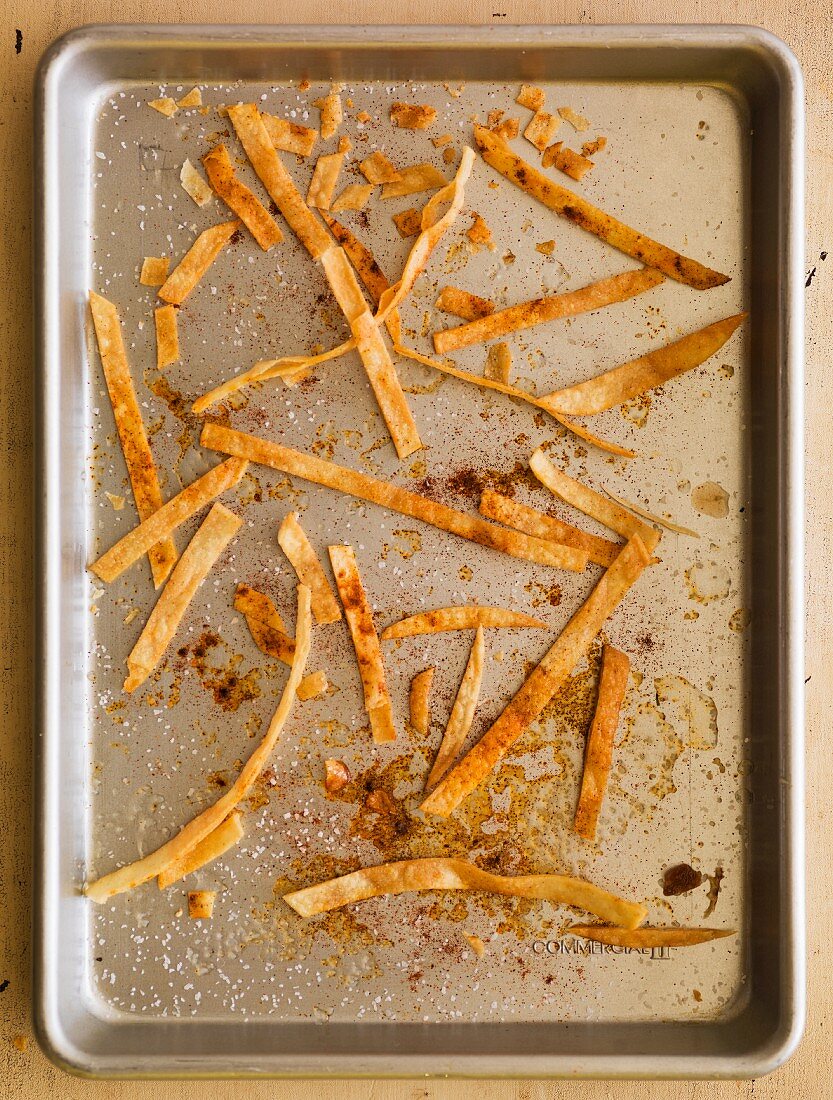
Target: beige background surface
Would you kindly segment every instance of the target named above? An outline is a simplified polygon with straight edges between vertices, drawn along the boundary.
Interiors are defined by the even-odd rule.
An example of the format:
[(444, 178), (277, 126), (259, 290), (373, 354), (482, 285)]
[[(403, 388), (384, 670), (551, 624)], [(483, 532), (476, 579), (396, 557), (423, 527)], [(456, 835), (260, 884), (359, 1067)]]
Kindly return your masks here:
[[(825, 951), (833, 935), (833, 855), (824, 831), (830, 770), (824, 715), (829, 712), (831, 692), (823, 687), (831, 656), (830, 532), (833, 503), (827, 457), (833, 439), (827, 412), (833, 330), (830, 289), (833, 284), (833, 9), (823, 0), (775, 0), (672, 3), (668, 0), (547, 0), (403, 0), (384, 6), (368, 0), (331, 0), (325, 11), (340, 22), (467, 22), (476, 23), (731, 22), (763, 25), (789, 42), (805, 68), (808, 114), (807, 267), (818, 269), (807, 292), (807, 513), (808, 521), (807, 736), (810, 1007), (806, 1038), (794, 1059), (778, 1073), (751, 1083), (468, 1083), (458, 1082), (208, 1083), (199, 1087), (202, 1095), (220, 1098), (352, 1098), (459, 1100), (463, 1098), (529, 1100), (566, 1096), (583, 1100), (675, 1097), (684, 1100), (791, 1097), (813, 1100), (833, 1095), (833, 1055), (827, 1039), (833, 1019), (833, 991)], [(0, 271), (0, 593), (0, 694), (4, 702), (0, 757), (0, 987), (0, 1094), (10, 1097), (160, 1098), (178, 1100), (191, 1094), (189, 1083), (88, 1083), (66, 1077), (48, 1064), (31, 1041), (29, 990), (30, 694), (32, 532), (29, 501), (32, 452), (30, 291), (31, 89), (34, 66), (45, 47), (59, 34), (82, 23), (122, 20), (140, 22), (314, 22), (322, 19), (322, 5), (304, 0), (287, 5), (239, 0), (122, 1), (117, 7), (95, 0), (75, 4), (54, 0), (15, 5), (2, 0), (0, 103), (0, 190), (3, 214)], [(15, 54), (16, 29), (23, 34), (21, 53)], [(832, 253), (825, 264), (819, 257), (824, 249)]]

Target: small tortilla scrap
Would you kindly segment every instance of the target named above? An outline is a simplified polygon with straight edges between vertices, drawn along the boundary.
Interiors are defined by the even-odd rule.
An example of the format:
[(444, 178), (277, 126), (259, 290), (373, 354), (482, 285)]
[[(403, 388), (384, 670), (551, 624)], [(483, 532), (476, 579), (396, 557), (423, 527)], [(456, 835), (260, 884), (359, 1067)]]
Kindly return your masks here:
[(216, 898), (216, 891), (199, 890), (201, 891), (190, 891), (188, 894), (188, 911), (190, 919), (211, 919), (213, 915), (214, 906)]
[(486, 247), (491, 251), (495, 251), (496, 247), (491, 231), (485, 221), (480, 214), (473, 212), (473, 223), (466, 231), (466, 235), (470, 242), (477, 247), (482, 246)]
[(486, 363), (484, 369), (484, 378), (499, 382), (505, 385), (510, 383), (512, 360), (511, 350), (505, 342), (498, 342), (488, 348)]
[(233, 811), (221, 824), (183, 858), (170, 865), (157, 879), (158, 888), (164, 889), (216, 859), (238, 843), (244, 834), (240, 811)]
[(464, 860), (451, 858), (423, 858), (389, 863), (367, 868), (284, 895), (283, 900), (301, 916), (309, 917), (374, 897), (426, 890), (475, 890), (509, 896), (546, 900), (555, 905), (568, 905), (583, 909), (627, 929), (637, 928), (647, 915), (645, 906), (618, 897), (583, 880), (562, 875), (548, 874), (511, 877), (491, 874)]
[(696, 945), (737, 934), (735, 929), (656, 927), (647, 926), (630, 930), (603, 925), (573, 925), (566, 929), (566, 934), (601, 943), (622, 947), (635, 948), (682, 947)]
[(391, 703), (386, 681), (379, 639), (373, 621), (372, 612), (366, 596), (353, 549), (348, 546), (329, 546), (329, 554), (354, 647), (363, 687), (365, 706), (370, 722), (374, 742), (378, 744), (396, 740)]
[(727, 283), (730, 277), (709, 268), (638, 232), (547, 177), (512, 152), (504, 141), (485, 127), (475, 126), (475, 139), (484, 160), (510, 181), (559, 215), (597, 236), (619, 250), (650, 267), (660, 270), (668, 277), (697, 289), (707, 289)]
[(321, 155), (317, 160), (309, 188), (306, 201), (308, 206), (324, 210), (329, 210), (334, 195), (345, 154), (341, 151), (336, 153)]
[(398, 214), (394, 214), (392, 218), (401, 237), (406, 238), (413, 236), (417, 236), (421, 231), (421, 212), (412, 207)]
[(507, 141), (517, 138), (520, 132), (520, 120), (517, 118), (509, 118), (503, 120), (490, 128), (503, 139)]
[(213, 197), (213, 193), (211, 188), (190, 160), (186, 158), (182, 165), (180, 172), (180, 181), (184, 190), (198, 206), (203, 207), (210, 203)]
[(555, 250), (556, 246), (555, 240), (549, 240), (547, 241), (538, 243), (535, 247), (536, 251), (546, 256), (551, 256)]
[(246, 226), (262, 250), (267, 251), (283, 239), (283, 234), (271, 215), (252, 191), (240, 181), (230, 156), (224, 144), (220, 143), (203, 156), (202, 161), (212, 187), (219, 197)]
[(455, 160), (457, 155), (456, 150), (450, 146), (443, 149), (442, 157), (444, 164), (451, 165)]
[(489, 628), (533, 628), (547, 629), (547, 624), (524, 613), (501, 608), (472, 605), (441, 608), (433, 611), (421, 612), (398, 621), (383, 631), (382, 640), (398, 639), (458, 630)]
[(444, 286), (441, 291), (435, 303), (436, 308), (469, 321), (491, 315), (495, 309), (494, 301), (483, 298), (468, 291), (450, 286)]
[(390, 119), (398, 128), (416, 130), (425, 130), (436, 120), (437, 110), (429, 105), (414, 105), (401, 102), (394, 102), (390, 109)]
[(149, 286), (161, 286), (167, 278), (170, 262), (169, 257), (145, 257), (143, 260), (139, 281), (142, 285)]
[(177, 361), (180, 357), (177, 321), (177, 307), (169, 304), (155, 309), (154, 314), (157, 349), (156, 365), (159, 370)]
[(297, 696), (300, 701), (306, 701), (316, 697), (326, 692), (329, 686), (326, 674), (323, 670), (319, 670), (308, 675), (302, 679), (297, 688)]
[(571, 107), (558, 107), (558, 113), (562, 119), (566, 120), (578, 132), (586, 132), (590, 126), (589, 120), (576, 112)]
[(452, 144), (454, 140), (453, 135), (449, 133), (444, 133), (444, 134), (430, 139), (432, 144), (436, 148), (441, 148), (446, 145)]
[(420, 805), (423, 812), (447, 818), (461, 803), (497, 766), (512, 746), (539, 716), (585, 654), (606, 621), (650, 562), (650, 556), (637, 534), (626, 544), (613, 563), (604, 573), (586, 602), (577, 610), (559, 637), (484, 735)]
[(295, 512), (289, 512), (281, 524), (278, 534), (278, 542), (288, 559), (300, 582), (310, 588), (313, 614), (318, 624), (327, 624), (341, 620), (341, 612), (337, 601), (318, 557), (300, 523)]
[(430, 725), (430, 708), (429, 699), (436, 667), (430, 666), (415, 675), (411, 681), (409, 693), (409, 719), (411, 727), (418, 733), (423, 736), (427, 735)]
[(630, 673), (630, 659), (626, 654), (608, 645), (604, 645), (596, 706), (586, 744), (583, 774), (579, 798), (574, 818), (574, 831), (585, 840), (591, 841), (595, 839), (600, 814), (605, 795), (612, 762), (615, 735)]
[(568, 147), (564, 146), (562, 142), (558, 142), (546, 148), (542, 161), (542, 167), (548, 167), (553, 166), (576, 181), (580, 181), (586, 173), (593, 169), (594, 165), (593, 161), (577, 153)]
[(177, 106), (182, 109), (186, 109), (201, 106), (203, 101), (201, 90), (198, 86), (194, 86), (187, 94), (177, 101)]
[(470, 730), (479, 696), (482, 679), (485, 654), (484, 628), (479, 624), (468, 661), (452, 709), (451, 714), (435, 759), (425, 785), (425, 790), (430, 791), (446, 773), (458, 754)]
[(162, 97), (147, 102), (147, 105), (166, 117), (172, 117), (178, 111), (178, 106), (175, 100), (170, 97)]
[(261, 116), (268, 135), (275, 149), (292, 153), (306, 158), (311, 154), (318, 137), (318, 131), (277, 117), (263, 111)]
[(595, 140), (583, 142), (581, 150), (582, 155), (588, 158), (590, 158), (599, 152), (605, 150), (607, 143), (607, 138), (599, 134)]
[(325, 772), (325, 779), (324, 786), (328, 794), (337, 793), (344, 789), (349, 783), (351, 779), (351, 774), (349, 768), (342, 760), (333, 758), (328, 758), (324, 760)]
[(528, 108), (534, 112), (542, 109), (545, 103), (545, 92), (541, 88), (523, 83), (516, 97), (515, 102), (524, 107)]
[(402, 178), (399, 172), (392, 163), (384, 154), (377, 150), (371, 156), (360, 162), (359, 169), (371, 185), (399, 182)]
[(158, 295), (162, 300), (179, 306), (194, 289), (215, 260), (224, 246), (228, 243), (241, 223), (235, 220), (213, 226), (199, 234), (194, 243), (159, 290)]
[(542, 153), (552, 142), (560, 125), (560, 118), (542, 110), (538, 110), (533, 116), (524, 131), (524, 137), (534, 145)]
[(332, 203), (330, 208), (334, 213), (343, 210), (363, 210), (369, 200), (373, 190), (373, 184), (349, 184), (344, 188), (336, 199)]
[(484, 956), (486, 949), (484, 942), (481, 937), (474, 934), (464, 933), (464, 938), (467, 940), (475, 955), (479, 959)]
[(661, 385), (698, 366), (721, 349), (746, 317), (746, 313), (740, 313), (709, 325), (674, 342), (584, 382), (549, 394), (542, 398), (557, 411), (572, 415), (592, 415), (605, 411)]
[(430, 164), (422, 163), (401, 169), (399, 173), (400, 179), (383, 184), (381, 195), (382, 199), (395, 198), (445, 187), (448, 182), (439, 170)]
[(242, 525), (242, 520), (219, 503), (215, 503), (177, 563), (139, 638), (127, 658), (128, 674), (123, 689), (130, 694), (144, 682), (159, 662), (172, 639), (192, 598), (223, 550)]
[(343, 122), (343, 111), (341, 97), (338, 91), (332, 90), (327, 96), (314, 100), (314, 106), (320, 109), (320, 131), (323, 141), (333, 137)]

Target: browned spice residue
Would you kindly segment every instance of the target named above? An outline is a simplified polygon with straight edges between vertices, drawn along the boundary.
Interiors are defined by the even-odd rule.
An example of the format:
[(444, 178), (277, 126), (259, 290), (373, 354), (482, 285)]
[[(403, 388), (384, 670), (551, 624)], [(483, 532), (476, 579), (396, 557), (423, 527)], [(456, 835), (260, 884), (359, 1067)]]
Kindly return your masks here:
[(703, 880), (702, 873), (685, 862), (666, 869), (663, 876), (663, 896), (678, 896), (688, 893), (700, 886)]

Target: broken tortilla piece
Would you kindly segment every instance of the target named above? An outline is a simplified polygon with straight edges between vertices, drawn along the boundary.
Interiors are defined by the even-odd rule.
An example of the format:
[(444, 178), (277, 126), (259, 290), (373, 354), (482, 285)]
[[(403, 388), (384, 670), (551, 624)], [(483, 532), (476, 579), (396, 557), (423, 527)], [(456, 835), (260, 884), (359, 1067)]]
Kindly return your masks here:
[(345, 154), (340, 152), (318, 156), (309, 188), (306, 201), (308, 206), (324, 210), (329, 210), (334, 195)]
[(541, 88), (523, 83), (516, 97), (515, 102), (524, 107), (528, 108), (534, 112), (542, 109), (545, 103), (545, 92)]
[(392, 218), (401, 237), (405, 238), (418, 235), (421, 231), (421, 212), (412, 207), (398, 214), (394, 214)]
[(399, 172), (392, 163), (384, 154), (377, 150), (369, 157), (359, 163), (359, 168), (369, 184), (374, 185), (400, 181), (402, 177)]
[(203, 207), (210, 203), (213, 197), (212, 189), (197, 170), (190, 160), (186, 158), (180, 170), (180, 181), (183, 188), (189, 196), (198, 206)]
[(337, 212), (341, 210), (352, 210), (356, 211), (364, 209), (371, 196), (373, 185), (369, 184), (348, 184), (330, 205), (331, 212)]
[(214, 225), (200, 233), (191, 247), (159, 290), (158, 295), (162, 300), (179, 306), (194, 289), (241, 224), (238, 220)]
[(452, 709), (440, 746), (425, 785), (425, 790), (430, 791), (445, 774), (457, 756), (470, 730), (479, 696), (482, 679), (485, 654), (485, 646), (483, 626), (478, 625), (474, 642)]
[(409, 693), (409, 718), (411, 726), (415, 731), (423, 736), (427, 735), (430, 725), (430, 709), (429, 698), (436, 668), (432, 666), (423, 670), (414, 676), (411, 682)]
[(161, 369), (179, 360), (179, 344), (177, 322), (177, 307), (169, 304), (155, 309), (154, 316), (157, 349), (156, 360), (157, 369)]
[(539, 109), (534, 115), (524, 130), (524, 137), (534, 145), (539, 152), (543, 152), (551, 144), (560, 125), (560, 121), (558, 117)]
[(437, 113), (435, 108), (428, 105), (414, 105), (401, 102), (394, 102), (390, 109), (390, 119), (398, 128), (414, 130), (425, 130), (435, 121)]
[(277, 117), (262, 111), (261, 116), (268, 135), (275, 149), (292, 153), (306, 158), (311, 154), (318, 137), (318, 131)]
[(161, 286), (166, 280), (168, 273), (170, 261), (168, 257), (144, 257), (142, 265), (139, 280), (142, 285), (149, 286)]
[(382, 184), (381, 199), (395, 198), (445, 187), (448, 182), (439, 170), (430, 164), (424, 163), (403, 168), (399, 172), (399, 179)]

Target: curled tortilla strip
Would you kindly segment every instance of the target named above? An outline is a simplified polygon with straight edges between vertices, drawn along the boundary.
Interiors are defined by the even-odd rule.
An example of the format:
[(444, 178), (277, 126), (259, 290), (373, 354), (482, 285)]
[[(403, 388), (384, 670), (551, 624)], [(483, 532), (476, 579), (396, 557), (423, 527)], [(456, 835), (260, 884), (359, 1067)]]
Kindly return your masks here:
[(232, 161), (225, 146), (221, 142), (201, 159), (213, 190), (247, 227), (263, 251), (267, 251), (283, 239), (283, 234), (271, 215), (252, 191), (238, 178)]
[[(623, 302), (656, 286), (664, 281), (664, 276), (652, 268), (642, 268), (600, 280), (576, 290), (518, 304), (466, 324), (434, 333), (434, 349), (440, 354), (491, 340), (510, 333), (527, 329), (542, 323), (574, 316)], [(574, 411), (565, 407), (563, 411), (567, 413)]]
[(402, 176), (392, 163), (384, 154), (377, 150), (371, 156), (360, 162), (359, 169), (371, 185), (382, 184), (401, 181)]
[(318, 131), (277, 117), (262, 111), (261, 116), (270, 139), (276, 149), (296, 154), (305, 157), (309, 156), (318, 138)]
[(602, 925), (573, 925), (566, 930), (566, 934), (609, 945), (630, 948), (683, 947), (695, 945), (737, 934), (735, 929), (695, 928), (674, 928), (645, 927), (628, 930)]
[(172, 304), (155, 308), (154, 315), (157, 349), (156, 365), (157, 369), (161, 369), (179, 360), (179, 346), (177, 322), (177, 309)]
[(162, 300), (179, 306), (193, 290), (240, 225), (239, 221), (235, 220), (213, 226), (200, 233), (192, 246), (159, 290), (158, 295)]
[(714, 354), (723, 346), (745, 318), (745, 312), (722, 320), (690, 334), (675, 342), (615, 368), (582, 383), (548, 394), (543, 398), (552, 408), (569, 415), (592, 415), (605, 411), (661, 385), (698, 366)]
[(530, 458), (530, 468), (541, 483), (561, 499), (625, 538), (631, 538), (638, 534), (649, 554), (653, 552), (661, 536), (661, 532), (640, 520), (630, 512), (555, 467), (539, 448)]
[(363, 210), (371, 196), (373, 188), (372, 184), (357, 184), (353, 183), (346, 186), (331, 204), (330, 209), (334, 212), (342, 210)]
[(399, 487), (317, 457), (299, 452), (275, 443), (208, 422), (203, 429), (200, 442), (207, 448), (249, 459), (326, 487), (340, 491), (430, 524), (440, 529), (519, 558), (580, 572), (586, 567), (587, 557), (582, 552), (501, 528)]
[[(162, 497), (156, 469), (133, 384), (122, 335), (120, 318), (116, 305), (91, 290), (89, 300), (102, 366), (119, 438), (137, 510), (141, 520), (146, 520), (162, 507)], [(176, 548), (168, 532), (146, 546), (156, 589), (166, 580), (177, 559)]]
[(642, 506), (628, 501), (604, 489), (605, 494), (613, 501), (649, 521), (676, 533), (695, 538), (700, 538), (700, 533), (650, 511)]
[(151, 286), (161, 286), (167, 278), (170, 261), (168, 257), (144, 257), (142, 265), (139, 280), (142, 285)]
[[(382, 295), (389, 287), (389, 283), (370, 250), (345, 226), (331, 217), (329, 213), (321, 214), (337, 241), (345, 251), (361, 282), (368, 291), (375, 306), (379, 304)], [(398, 310), (392, 310), (384, 322), (395, 344), (400, 340), (401, 322)]]
[(708, 289), (729, 281), (729, 276), (716, 272), (631, 228), (594, 206), (585, 199), (556, 183), (514, 154), (503, 140), (485, 127), (477, 125), (474, 129), (476, 142), (485, 161), (506, 178), (559, 215), (599, 237), (617, 249), (674, 279), (697, 289)]
[(396, 622), (383, 631), (382, 641), (450, 631), (486, 628), (547, 628), (547, 624), (524, 613), (500, 608), (477, 606), (455, 606), (419, 613)]
[(645, 906), (618, 897), (586, 881), (563, 875), (547, 874), (508, 877), (491, 874), (464, 860), (449, 858), (427, 858), (400, 861), (367, 868), (284, 895), (283, 899), (301, 916), (308, 917), (360, 901), (384, 895), (427, 890), (477, 890), (501, 895), (547, 900), (554, 904), (575, 906), (628, 929), (636, 928), (648, 915)]
[(129, 674), (124, 684), (124, 691), (132, 692), (143, 683), (157, 665), (175, 634), (185, 610), (220, 554), (242, 524), (242, 520), (219, 503), (215, 503), (180, 558), (150, 615), (140, 636), (127, 658)]
[(392, 742), (396, 738), (389, 692), (387, 687), (381, 650), (370, 607), (362, 583), (354, 551), (350, 546), (329, 546), (329, 554), (354, 647), (363, 687), (365, 705), (370, 722), (374, 743)]
[(559, 637), (485, 734), (421, 804), (423, 812), (446, 817), (490, 774), (511, 747), (541, 714), (578, 662), (586, 653), (600, 629), (650, 562), (650, 556), (638, 535), (630, 540), (602, 576), (588, 599), (573, 616)]
[(280, 700), (265, 736), (249, 758), (231, 787), (210, 807), (197, 816), (176, 835), (154, 852), (85, 886), (85, 894), (96, 902), (103, 902), (108, 898), (137, 886), (164, 873), (167, 868), (187, 855), (225, 819), (246, 796), (264, 767), (276, 743), (289, 716), (298, 686), (303, 674), (311, 642), (311, 619), (309, 590), (299, 585), (295, 658)]
[(435, 303), (436, 308), (464, 319), (470, 321), (485, 317), (493, 314), (495, 310), (494, 302), (465, 290), (445, 285)]
[(381, 199), (387, 199), (400, 197), (444, 187), (448, 182), (440, 171), (432, 165), (427, 163), (421, 163), (398, 170), (399, 179), (382, 184)]
[(411, 682), (409, 694), (409, 718), (411, 726), (415, 731), (423, 736), (427, 735), (430, 725), (430, 711), (429, 698), (435, 671), (435, 666), (430, 666), (414, 676)]
[(487, 518), (500, 522), (538, 538), (549, 539), (562, 544), (571, 545), (586, 552), (590, 561), (605, 567), (611, 564), (621, 548), (619, 544), (583, 531), (566, 522), (543, 513), (500, 494), (487, 487), (481, 495), (480, 512)]
[(482, 679), (485, 654), (484, 632), (481, 624), (477, 629), (475, 639), (441, 743), (425, 786), (426, 791), (430, 791), (446, 773), (458, 754), (470, 730), (479, 696)]
[(581, 789), (574, 820), (574, 831), (586, 840), (594, 840), (611, 768), (615, 734), (630, 672), (630, 659), (626, 654), (608, 645), (604, 645), (596, 706), (586, 745)]
[(345, 155), (343, 151), (319, 156), (313, 174), (309, 187), (306, 201), (308, 206), (328, 211), (332, 203)]
[(145, 520), (125, 535), (94, 563), (89, 567), (100, 579), (108, 583), (114, 580), (153, 546), (168, 536), (180, 525), (223, 492), (240, 481), (248, 466), (248, 461), (235, 458), (221, 463), (182, 490), (154, 512)]
[(228, 817), (185, 856), (168, 867), (157, 879), (158, 888), (163, 889), (218, 858), (240, 841), (244, 833), (241, 814), (234, 810)]
[(318, 624), (326, 624), (341, 620), (341, 612), (337, 601), (319, 559), (298, 520), (296, 513), (290, 511), (281, 524), (278, 534), (278, 541), (298, 577), (299, 582), (310, 588), (313, 614)]

